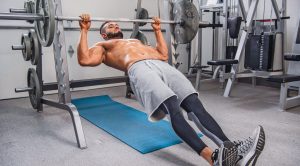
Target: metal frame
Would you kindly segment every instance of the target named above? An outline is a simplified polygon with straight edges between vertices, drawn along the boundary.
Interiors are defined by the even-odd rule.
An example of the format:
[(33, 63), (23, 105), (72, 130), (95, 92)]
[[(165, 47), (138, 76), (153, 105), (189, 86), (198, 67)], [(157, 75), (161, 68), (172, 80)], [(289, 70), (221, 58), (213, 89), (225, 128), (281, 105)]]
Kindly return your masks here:
[[(259, 0), (251, 0), (249, 9), (247, 13), (246, 24), (243, 30), (239, 43), (237, 51), (235, 57), (236, 60), (241, 61), (244, 49), (249, 33), (250, 32), (252, 28), (252, 24), (255, 13), (257, 11), (257, 7)], [(228, 79), (226, 87), (224, 93), (223, 97), (229, 97), (232, 89), (235, 78), (239, 78), (238, 67), (239, 69), (239, 64), (235, 65), (233, 65), (231, 71), (231, 77)], [(281, 27), (278, 32), (284, 32), (284, 21), (279, 14), (280, 12), (277, 5), (276, 0), (271, 0), (274, 9), (276, 14), (276, 16), (279, 21), (281, 26), (278, 27)], [(256, 74), (261, 72), (256, 71), (252, 71), (252, 73), (248, 76), (253, 78), (261, 76)], [(283, 0), (283, 9), (282, 16), (285, 17), (286, 0)], [(281, 72), (267, 72), (271, 74), (268, 75), (273, 75), (277, 74), (278, 75), (282, 74), (282, 70)], [(282, 44), (284, 47), (284, 40), (282, 40)], [(252, 81), (255, 82), (255, 80)]]
[[(62, 21), (56, 21), (56, 31), (53, 44), (55, 64), (56, 76), (58, 82), (56, 88), (58, 91), (58, 96), (59, 100), (58, 102), (47, 99), (42, 96), (41, 103), (42, 103), (40, 108), (38, 108), (38, 111), (42, 111), (42, 104), (43, 104), (66, 110), (69, 112), (72, 119), (74, 129), (78, 147), (82, 149), (87, 148), (87, 147), (83, 130), (80, 117), (76, 107), (71, 103), (71, 98), (69, 78), (66, 49), (64, 29)], [(62, 6), (60, 0), (54, 0), (55, 8), (56, 15), (62, 15)], [(37, 71), (41, 85), (43, 85), (42, 80), (42, 60), (41, 58), (37, 66)], [(42, 91), (43, 93), (47, 86), (42, 86)]]
[[(200, 27), (198, 30), (198, 49), (197, 47), (198, 51), (197, 58), (199, 66), (201, 66), (202, 62), (202, 42), (199, 41), (202, 41), (202, 30)], [(195, 88), (198, 89), (200, 88), (200, 83), (202, 70), (201, 68), (197, 70), (196, 79)], [(198, 0), (199, 9), (198, 14), (199, 12), (199, 21), (202, 21), (202, 10), (200, 10), (201, 5), (202, 7), (203, 2), (202, 0)]]
[(280, 94), (280, 98), (279, 103), (280, 107), (282, 110), (282, 111), (293, 107), (298, 106), (300, 105), (300, 87), (298, 87), (298, 95), (293, 97), (288, 97), (288, 93), (290, 88), (290, 83), (282, 83), (281, 85)]
[[(198, 0), (199, 2), (199, 14), (201, 19), (202, 17), (202, 10), (211, 10), (213, 13), (213, 21), (219, 22), (217, 21), (219, 21), (221, 17), (216, 17), (216, 12), (221, 12), (220, 16), (222, 16), (223, 24), (222, 23), (221, 29), (215, 27), (211, 27), (213, 28), (213, 40), (212, 45), (213, 43), (212, 54), (212, 60), (225, 59), (226, 55), (226, 51), (228, 36), (227, 22), (228, 14), (228, 1), (224, 0), (223, 3), (218, 4), (216, 5), (202, 6), (202, 0)], [(216, 79), (218, 74), (219, 78), (219, 82), (222, 83), (222, 88), (226, 78), (227, 80), (230, 76), (229, 74), (225, 73), (225, 65), (221, 65), (223, 66), (212, 66), (212, 68), (213, 74), (212, 79)], [(202, 35), (201, 35), (199, 36), (198, 37), (198, 62), (201, 66), (202, 64), (202, 59), (201, 61), (202, 53)], [(200, 84), (201, 76), (206, 74), (202, 73), (202, 69), (198, 69), (197, 71), (195, 88), (198, 89), (200, 88)], [(246, 13), (244, 5), (242, 1), (243, 0), (238, 0), (241, 1), (239, 4), (242, 14), (246, 16)], [(221, 49), (219, 53), (219, 33), (220, 29), (222, 31), (221, 42)], [(198, 32), (198, 34), (202, 33), (201, 27)], [(200, 19), (200, 23), (204, 20)], [(207, 80), (212, 80), (210, 79), (204, 79)]]
[[(300, 105), (300, 81), (294, 81), (296, 82), (283, 83), (281, 84), (280, 97), (279, 103), (282, 110), (285, 110)], [(288, 65), (287, 74), (300, 75), (300, 71), (299, 66), (300, 68), (300, 62), (298, 61), (288, 61)], [(300, 14), (299, 14), (295, 36), (294, 36), (293, 53), (300, 54), (300, 44), (296, 44), (298, 29), (300, 25)], [(293, 97), (288, 97), (288, 93), (290, 89), (297, 89), (299, 94)], [(285, 5), (287, 4), (282, 4)]]
[[(74, 80), (70, 81), (70, 88), (76, 88), (89, 86), (102, 85), (116, 83), (123, 83), (127, 81), (129, 79), (128, 76), (120, 76), (118, 77), (110, 77), (95, 79), (78, 80)], [(46, 91), (57, 90), (58, 88), (58, 83), (56, 82), (52, 82), (54, 83), (45, 83), (43, 86), (43, 90)]]
[[(194, 65), (198, 64), (199, 66), (200, 68), (197, 69), (196, 78), (195, 88), (198, 89), (200, 88), (200, 84), (201, 78), (203, 75), (206, 76), (208, 76), (207, 75), (203, 73), (203, 69), (200, 66), (202, 66), (202, 28), (199, 28), (198, 33), (198, 43), (197, 50), (198, 50), (196, 59), (195, 60)], [(218, 12), (218, 10), (212, 10), (213, 14), (213, 21), (212, 25), (213, 31), (213, 37), (212, 46), (213, 44), (212, 53), (212, 59), (217, 59), (219, 58), (218, 49), (218, 42), (219, 42), (218, 38), (219, 34), (219, 29), (216, 27), (223, 27), (224, 25), (215, 26), (219, 19), (216, 15), (216, 12)], [(222, 7), (220, 5), (207, 7), (203, 6), (203, 0), (198, 0), (199, 9), (198, 14), (199, 12), (199, 21), (202, 22), (202, 14), (204, 9), (218, 8)], [(191, 75), (193, 69), (191, 68), (190, 67), (188, 74)], [(215, 70), (214, 66), (213, 69), (214, 70)]]
[[(174, 59), (173, 59), (175, 51), (174, 45), (173, 45), (175, 42), (173, 32), (174, 26), (171, 24), (166, 24), (165, 23), (164, 28), (166, 31), (166, 43), (168, 43), (168, 47), (169, 53), (168, 51), (169, 56), (168, 63), (173, 66), (173, 60), (176, 60)], [(171, 17), (172, 10), (173, 0), (164, 0), (163, 3), (163, 7), (164, 11), (163, 18), (166, 19), (170, 19)]]

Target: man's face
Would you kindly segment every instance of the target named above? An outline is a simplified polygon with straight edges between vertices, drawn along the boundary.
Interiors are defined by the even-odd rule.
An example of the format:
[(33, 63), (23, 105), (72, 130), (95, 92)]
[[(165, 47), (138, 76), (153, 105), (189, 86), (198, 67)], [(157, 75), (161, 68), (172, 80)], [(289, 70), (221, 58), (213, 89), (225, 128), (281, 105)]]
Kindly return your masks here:
[(121, 39), (123, 38), (123, 34), (118, 24), (114, 22), (108, 22), (108, 24), (107, 22), (103, 28), (104, 29), (104, 33), (101, 34), (102, 36), (105, 40), (116, 39)]

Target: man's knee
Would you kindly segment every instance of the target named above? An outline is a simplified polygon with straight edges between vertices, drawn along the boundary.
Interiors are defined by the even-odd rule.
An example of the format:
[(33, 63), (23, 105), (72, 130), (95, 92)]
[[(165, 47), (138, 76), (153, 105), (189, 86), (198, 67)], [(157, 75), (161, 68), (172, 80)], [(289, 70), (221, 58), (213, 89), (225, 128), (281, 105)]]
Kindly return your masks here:
[(177, 99), (177, 96), (173, 96), (164, 101), (160, 107), (165, 113), (171, 115), (169, 116), (173, 116), (179, 114), (181, 112), (180, 109), (179, 103)]

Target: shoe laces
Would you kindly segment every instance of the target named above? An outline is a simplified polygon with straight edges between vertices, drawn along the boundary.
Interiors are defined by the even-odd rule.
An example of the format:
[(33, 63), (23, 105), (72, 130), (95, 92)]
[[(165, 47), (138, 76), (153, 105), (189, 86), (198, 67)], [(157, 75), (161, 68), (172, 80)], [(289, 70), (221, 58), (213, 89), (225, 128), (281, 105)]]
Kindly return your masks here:
[(246, 154), (251, 147), (253, 146), (254, 140), (254, 139), (250, 137), (242, 141), (238, 140), (237, 141), (233, 141), (233, 142), (237, 148), (238, 150), (238, 154)]

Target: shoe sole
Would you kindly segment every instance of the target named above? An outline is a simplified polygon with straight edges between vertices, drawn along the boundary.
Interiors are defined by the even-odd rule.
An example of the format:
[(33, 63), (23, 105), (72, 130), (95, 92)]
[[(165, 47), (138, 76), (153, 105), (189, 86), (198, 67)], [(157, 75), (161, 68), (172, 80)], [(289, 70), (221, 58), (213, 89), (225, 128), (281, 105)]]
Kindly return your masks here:
[[(256, 163), (258, 158), (263, 150), (264, 149), (265, 141), (265, 134), (264, 130), (262, 126), (258, 126), (260, 127), (259, 136), (257, 140), (255, 141), (257, 142), (256, 147), (254, 152), (248, 161), (245, 165), (246, 166), (255, 166)], [(251, 163), (252, 161), (252, 165)]]
[[(238, 151), (234, 144), (232, 142), (226, 141), (225, 141), (221, 147), (222, 150), (220, 151), (225, 152), (223, 153), (221, 153), (220, 162), (219, 161), (220, 166), (235, 166), (236, 161), (238, 156)], [(224, 153), (227, 155), (225, 156), (223, 156)]]

